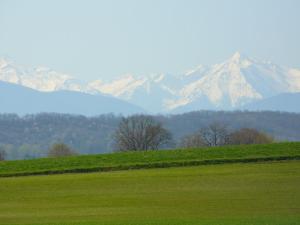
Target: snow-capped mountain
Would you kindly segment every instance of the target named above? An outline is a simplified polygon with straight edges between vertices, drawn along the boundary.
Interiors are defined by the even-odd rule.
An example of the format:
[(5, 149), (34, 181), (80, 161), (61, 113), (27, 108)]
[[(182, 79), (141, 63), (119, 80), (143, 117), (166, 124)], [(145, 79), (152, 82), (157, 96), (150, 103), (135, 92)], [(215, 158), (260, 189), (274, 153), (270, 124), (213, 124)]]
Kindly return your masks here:
[(169, 107), (178, 111), (195, 110), (200, 108), (213, 109), (237, 109), (248, 103), (277, 95), (284, 92), (300, 92), (300, 70), (290, 69), (273, 64), (270, 62), (263, 62), (243, 56), (239, 53), (235, 53), (230, 59), (220, 64), (214, 65), (206, 69), (201, 68), (185, 75), (190, 76), (195, 76), (199, 77), (195, 81), (183, 86), (176, 100), (170, 102)]
[(145, 109), (149, 112), (184, 112), (193, 110), (208, 109), (217, 109), (221, 110), (232, 109), (239, 109), (248, 104), (284, 93), (293, 93), (300, 92), (300, 70), (296, 69), (291, 69), (274, 64), (270, 62), (249, 58), (237, 52), (230, 58), (222, 63), (209, 66), (205, 66), (201, 65), (182, 74), (175, 75), (165, 74), (154, 74), (143, 76), (128, 74), (110, 81), (97, 80), (89, 82), (83, 82), (78, 80), (67, 74), (61, 73), (42, 67), (31, 68), (17, 65), (11, 61), (4, 59), (0, 60), (0, 80), (17, 84), (32, 88), (41, 91), (69, 90), (95, 94), (103, 93), (109, 95), (122, 99), (139, 106)]
[(167, 76), (163, 74), (144, 76), (135, 76), (128, 74), (112, 81), (108, 83), (103, 83), (100, 81), (95, 81), (88, 84), (89, 90), (96, 90), (102, 93), (106, 93), (130, 102), (140, 106), (144, 108), (150, 112), (160, 112), (166, 109), (166, 101), (169, 99), (173, 99), (176, 94), (177, 89), (175, 87), (176, 85), (180, 88), (176, 79), (171, 75)]
[(19, 65), (10, 60), (5, 59), (1, 58), (0, 61), (0, 80), (3, 81), (21, 85), (27, 87), (41, 91), (49, 92), (59, 90), (63, 90), (84, 91), (81, 89), (85, 86), (80, 81), (73, 78), (69, 75), (64, 73), (60, 73), (50, 69), (46, 67), (31, 67), (27, 66)]
[(141, 106), (150, 111), (159, 112), (164, 111), (183, 112), (202, 109), (217, 109), (221, 110), (238, 109), (247, 104), (253, 102), (274, 96), (286, 92), (300, 92), (300, 70), (294, 69), (290, 69), (276, 65), (270, 62), (261, 61), (244, 56), (237, 52), (230, 58), (222, 63), (211, 66), (205, 66), (201, 65), (180, 75), (166, 75), (162, 74), (140, 77), (131, 75), (127, 75), (108, 83), (103, 83), (99, 82), (98, 85), (93, 85), (93, 88), (101, 92), (113, 95)]

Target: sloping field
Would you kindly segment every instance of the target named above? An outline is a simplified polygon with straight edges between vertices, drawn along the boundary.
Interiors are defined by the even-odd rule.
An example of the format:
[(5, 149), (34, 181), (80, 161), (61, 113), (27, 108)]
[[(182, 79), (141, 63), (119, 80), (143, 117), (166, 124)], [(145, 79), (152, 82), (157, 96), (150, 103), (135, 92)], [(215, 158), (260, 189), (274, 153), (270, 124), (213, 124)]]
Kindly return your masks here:
[(48, 158), (31, 160), (27, 160), (0, 162), (0, 177), (13, 176), (65, 173), (91, 172), (96, 171), (110, 171), (134, 169), (147, 168), (156, 168), (201, 165), (226, 163), (241, 162), (276, 161), (283, 160), (300, 159), (300, 143), (274, 143), (276, 144), (260, 145), (230, 146), (209, 148), (195, 149), (170, 150), (162, 151), (134, 152), (118, 153), (95, 155), (77, 156), (54, 159)]
[(146, 169), (127, 171), (117, 171), (104, 173), (72, 174), (0, 178), (0, 225), (134, 225), (289, 225), (300, 224), (300, 161), (286, 161), (284, 162), (242, 163), (159, 169)]

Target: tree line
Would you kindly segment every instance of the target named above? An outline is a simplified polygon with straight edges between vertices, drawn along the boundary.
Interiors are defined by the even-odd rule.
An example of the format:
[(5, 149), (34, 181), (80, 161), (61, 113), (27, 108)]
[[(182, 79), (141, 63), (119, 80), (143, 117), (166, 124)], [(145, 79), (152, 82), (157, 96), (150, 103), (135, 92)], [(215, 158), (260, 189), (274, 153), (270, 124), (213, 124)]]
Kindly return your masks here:
[[(155, 121), (152, 116), (136, 115), (122, 119), (114, 135), (114, 139), (116, 146), (116, 150), (121, 151), (157, 150), (166, 147), (168, 143), (172, 143), (172, 135), (170, 131), (163, 127), (162, 123)], [(200, 129), (193, 133), (182, 137), (176, 147), (185, 148), (196, 148), (216, 146), (229, 145), (254, 144), (262, 144), (271, 143), (275, 140), (273, 137), (265, 133), (252, 128), (243, 128), (230, 132), (226, 125), (220, 122), (214, 122), (209, 125)]]
[[(140, 115), (134, 115), (122, 119), (119, 124), (113, 136), (116, 151), (142, 151), (163, 149), (168, 143), (172, 142), (172, 136), (171, 132), (164, 128), (162, 124), (154, 119), (152, 116)], [(263, 132), (250, 128), (244, 128), (231, 132), (228, 129), (225, 125), (219, 122), (214, 122), (208, 126), (200, 129), (196, 132), (189, 135), (184, 136), (179, 143), (177, 147), (182, 148), (196, 148), (217, 146), (230, 145), (261, 144), (273, 143), (274, 138)], [(56, 143), (49, 149), (48, 154), (49, 157), (59, 157), (75, 155), (77, 153), (64, 143)]]
[[(300, 114), (295, 113), (273, 112), (248, 112), (234, 111), (232, 112), (198, 111), (183, 114), (173, 115), (154, 115), (139, 127), (136, 121), (133, 123), (120, 115), (107, 114), (94, 117), (89, 117), (74, 115), (51, 113), (46, 113), (23, 116), (22, 117), (14, 114), (0, 114), (0, 151), (8, 159), (21, 159), (43, 157), (47, 157), (49, 149), (56, 143), (63, 143), (79, 154), (93, 154), (106, 152), (110, 152), (116, 149), (120, 150), (124, 149), (124, 141), (115, 142), (116, 130), (121, 134), (132, 126), (138, 129), (146, 127), (153, 122), (155, 126), (148, 128), (146, 132), (142, 133), (140, 137), (153, 137), (145, 143), (140, 143), (136, 140), (129, 143), (132, 150), (144, 148), (153, 149), (157, 149), (157, 142), (161, 139), (165, 141), (158, 148), (172, 148), (195, 145), (198, 146), (210, 146), (207, 137), (209, 128), (217, 122), (220, 129), (226, 127), (226, 144), (235, 137), (236, 139), (240, 136), (247, 134), (252, 137), (256, 135), (253, 130), (267, 134), (277, 140), (290, 141), (300, 141)], [(118, 130), (120, 124), (125, 124), (125, 130)], [(236, 130), (242, 132), (233, 135)], [(158, 130), (161, 135), (155, 135)], [(131, 132), (129, 136), (134, 135)]]

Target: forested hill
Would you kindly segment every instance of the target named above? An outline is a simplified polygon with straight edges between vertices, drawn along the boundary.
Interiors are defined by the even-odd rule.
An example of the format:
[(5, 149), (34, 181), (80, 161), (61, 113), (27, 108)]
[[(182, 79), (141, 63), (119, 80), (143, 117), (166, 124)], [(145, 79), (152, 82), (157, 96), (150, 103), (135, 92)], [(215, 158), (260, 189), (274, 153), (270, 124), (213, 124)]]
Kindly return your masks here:
[[(91, 117), (63, 114), (43, 113), (44, 114), (29, 115), (22, 117), (12, 114), (0, 114), (0, 147), (6, 151), (8, 159), (32, 158), (45, 156), (50, 145), (56, 142), (64, 142), (78, 152), (86, 154), (89, 153), (99, 153), (112, 151), (113, 147), (112, 135), (122, 117), (111, 114)], [(155, 118), (161, 122), (173, 135), (173, 144), (169, 147), (174, 147), (182, 137), (210, 124), (217, 121), (226, 124), (231, 131), (243, 127), (255, 128), (274, 136), (278, 140), (300, 141), (300, 114), (279, 112), (230, 112), (200, 111), (176, 115), (156, 115)]]

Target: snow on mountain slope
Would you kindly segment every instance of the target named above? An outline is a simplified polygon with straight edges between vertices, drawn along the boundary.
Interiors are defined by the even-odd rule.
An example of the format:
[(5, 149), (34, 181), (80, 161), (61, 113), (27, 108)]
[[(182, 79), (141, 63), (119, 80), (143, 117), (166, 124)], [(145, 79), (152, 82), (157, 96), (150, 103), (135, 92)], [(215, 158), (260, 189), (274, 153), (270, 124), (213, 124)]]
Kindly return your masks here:
[(124, 96), (122, 97), (128, 100), (132, 97), (131, 96), (136, 89), (137, 88), (145, 83), (147, 79), (145, 78), (136, 78), (132, 75), (128, 74), (118, 79), (114, 80), (110, 83), (104, 83), (100, 80), (97, 80), (89, 83), (90, 90), (91, 89), (95, 89), (100, 91), (104, 93), (113, 95), (117, 97)]
[(108, 83), (98, 85), (94, 88), (102, 92), (107, 93), (144, 107), (149, 111), (156, 112), (168, 111), (183, 112), (192, 110), (207, 109), (218, 109), (222, 110), (235, 109), (239, 109), (244, 105), (262, 99), (277, 95), (284, 92), (295, 92), (300, 91), (300, 71), (296, 69), (289, 69), (267, 62), (263, 62), (244, 56), (237, 52), (229, 59), (222, 63), (211, 66), (205, 66), (201, 65), (181, 75), (162, 75), (137, 77), (132, 75), (127, 75)]
[[(241, 72), (241, 69), (249, 66), (250, 62), (247, 60), (240, 60), (240, 55), (237, 53), (228, 61), (224, 63), (215, 65), (209, 70), (204, 72), (200, 78), (196, 81), (192, 83), (186, 85), (181, 89), (180, 94), (178, 99), (172, 102), (170, 102), (169, 107), (172, 108), (176, 108), (180, 106), (189, 104), (202, 97), (206, 97), (216, 108), (221, 108), (225, 109), (238, 106), (249, 99), (258, 99), (263, 97), (251, 86), (247, 83), (246, 79)], [(226, 97), (229, 101), (223, 101)]]
[(172, 84), (170, 77), (166, 77), (164, 74), (145, 76), (143, 77), (135, 76), (128, 74), (112, 81), (108, 83), (104, 83), (98, 80), (99, 81), (90, 82), (88, 86), (90, 91), (92, 90), (96, 90), (102, 93), (109, 94), (140, 106), (146, 109), (150, 112), (158, 112), (162, 111), (163, 103), (164, 99), (172, 98), (175, 94), (176, 90), (171, 88)]
[[(196, 110), (200, 108), (205, 109), (238, 109), (248, 103), (273, 96), (285, 92), (296, 92), (300, 91), (300, 71), (295, 69), (290, 70), (286, 68), (278, 66), (269, 62), (263, 62), (243, 56), (239, 53), (235, 53), (231, 58), (223, 63), (214, 65), (210, 69), (203, 72), (201, 67), (200, 75), (201, 74), (200, 78), (196, 81), (184, 86), (180, 91), (179, 97), (175, 100), (169, 102), (169, 108), (173, 109), (178, 112), (189, 110)], [(198, 105), (194, 103), (198, 101)]]
[(69, 74), (61, 73), (57, 72), (45, 67), (35, 67), (21, 66), (9, 60), (1, 58), (0, 61), (0, 80), (11, 83), (17, 84), (34, 89), (41, 91), (49, 92), (59, 90), (83, 91), (84, 85), (79, 81), (73, 78)]
[(60, 89), (65, 83), (67, 81), (72, 79), (72, 77), (68, 75), (59, 73), (56, 72), (44, 67), (38, 67), (34, 68), (22, 66), (17, 65), (10, 61), (4, 59), (0, 59), (0, 80), (12, 83), (18, 84), (38, 90), (43, 91), (52, 91)]
[(288, 72), (289, 76), (287, 80), (289, 84), (290, 88), (290, 91), (293, 92), (298, 92), (300, 89), (300, 70), (296, 69), (289, 69)]
[(289, 93), (300, 92), (300, 70), (296, 69), (291, 69), (276, 65), (272, 63), (258, 60), (247, 57), (237, 52), (230, 58), (222, 63), (211, 66), (205, 66), (201, 65), (182, 74), (177, 75), (161, 74), (155, 74), (143, 76), (139, 76), (128, 74), (107, 82), (101, 80), (97, 80), (87, 83), (79, 81), (64, 73), (59, 73), (49, 69), (40, 67), (34, 68), (21, 67), (7, 60), (0, 60), (0, 80), (18, 84), (42, 91), (69, 90), (97, 94), (102, 93), (116, 97), (142, 107), (149, 112), (184, 112), (192, 110), (209, 109), (218, 109), (222, 110), (233, 109), (239, 109), (252, 102), (256, 102), (283, 93)]

